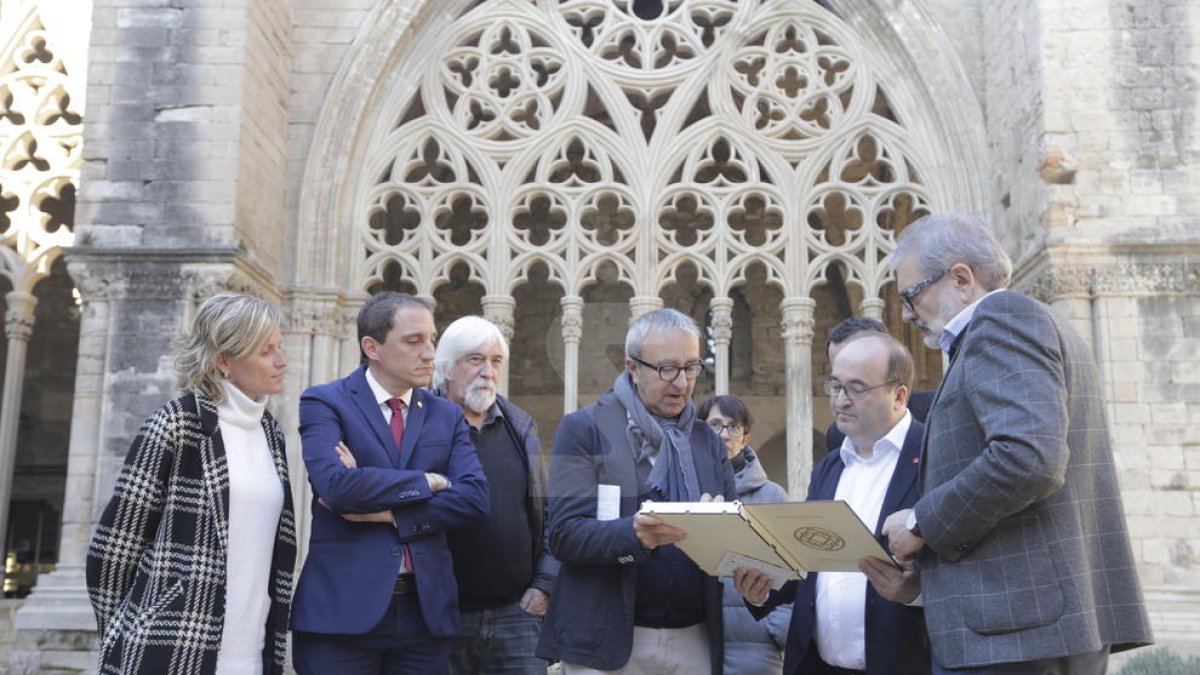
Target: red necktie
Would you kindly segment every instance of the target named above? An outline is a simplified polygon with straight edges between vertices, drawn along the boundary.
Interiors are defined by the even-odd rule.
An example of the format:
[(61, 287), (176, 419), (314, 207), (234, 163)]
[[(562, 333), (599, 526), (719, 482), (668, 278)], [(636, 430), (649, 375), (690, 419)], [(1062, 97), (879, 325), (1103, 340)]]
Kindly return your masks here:
[[(391, 398), (386, 402), (392, 413), (389, 425), (391, 430), (393, 439), (398, 452), (402, 454), (402, 443), (405, 423), (403, 414), (404, 402), (398, 398)], [(403, 547), (404, 556), (403, 554), (402, 565), (404, 573), (411, 573), (413, 570), (409, 548), (406, 543)]]
[(403, 415), (404, 403), (400, 398), (392, 398), (387, 400), (387, 404), (392, 412), (390, 423), (390, 427), (395, 444), (398, 452), (402, 452), (402, 442), (405, 424)]

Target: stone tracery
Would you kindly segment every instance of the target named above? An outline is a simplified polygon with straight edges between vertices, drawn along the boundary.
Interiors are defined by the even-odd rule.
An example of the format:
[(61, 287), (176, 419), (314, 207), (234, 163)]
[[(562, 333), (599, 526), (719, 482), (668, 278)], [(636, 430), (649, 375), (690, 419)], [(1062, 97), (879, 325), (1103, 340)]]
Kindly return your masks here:
[[(754, 264), (783, 295), (786, 327), (812, 324), (810, 295), (836, 264), (839, 283), (859, 287), (862, 311), (878, 315), (884, 310), (878, 297), (890, 276), (884, 261), (902, 226), (931, 209), (931, 195), (919, 177), (927, 160), (909, 143), (856, 35), (836, 16), (816, 3), (712, 0), (634, 2), (630, 0), (492, 1), (476, 4), (443, 30), (449, 45), (438, 58), (424, 60), (417, 88), (390, 130), (370, 144), (367, 167), (380, 167), (356, 218), (364, 253), (350, 262), (362, 290), (405, 286), (431, 298), (440, 284), (450, 283), (452, 267), (482, 287), (485, 297), (509, 298), (536, 264), (572, 300), (603, 278), (630, 286), (634, 314), (661, 305), (664, 289), (683, 282), (709, 288), (718, 322), (726, 322), (728, 299)], [(813, 388), (803, 357), (791, 355), (788, 375), (801, 378), (788, 412), (803, 429)], [(728, 340), (721, 338), (716, 359), (718, 388), (728, 387)], [(786, 330), (789, 344), (813, 331)], [(509, 314), (493, 302), (491, 311), (508, 322)], [(564, 397), (577, 393), (569, 382)]]

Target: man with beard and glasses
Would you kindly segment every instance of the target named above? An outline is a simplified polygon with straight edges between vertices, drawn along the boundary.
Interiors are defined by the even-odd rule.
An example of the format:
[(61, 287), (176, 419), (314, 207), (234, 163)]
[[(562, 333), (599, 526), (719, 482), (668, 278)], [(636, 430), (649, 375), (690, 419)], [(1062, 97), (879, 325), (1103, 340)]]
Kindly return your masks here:
[(497, 383), (508, 360), (508, 345), (498, 327), (479, 316), (465, 316), (448, 325), (436, 348), (433, 381), (436, 393), (462, 407), (480, 461), (491, 488), (490, 517), (486, 520), (448, 533), (463, 620), (453, 641), (450, 673), (520, 673), (545, 675), (547, 663), (535, 655), (542, 618), (557, 576), (558, 564), (548, 551), (545, 535), (545, 472), (534, 418), (497, 393)]
[(691, 398), (696, 380), (705, 369), (700, 353), (700, 330), (691, 318), (673, 309), (660, 309), (639, 317), (627, 331), (624, 368), (611, 389), (593, 403), (563, 418), (556, 434), (550, 473), (550, 544), (562, 566), (537, 653), (562, 660), (565, 675), (593, 674), (607, 671), (693, 675), (723, 672), (722, 590), (720, 582), (699, 569), (675, 544), (687, 533), (639, 510), (642, 501), (692, 502), (719, 496), (731, 500), (737, 496), (732, 468), (721, 440), (696, 413)]
[(1111, 653), (1150, 643), (1151, 634), (1127, 530), (1101, 382), (1091, 350), (1078, 333), (1050, 307), (1009, 289), (1012, 265), (988, 223), (975, 215), (929, 215), (904, 228), (891, 259), (905, 319), (924, 331), (927, 346), (945, 351), (949, 362), (928, 417), (919, 466), (920, 497), (912, 507), (890, 514), (883, 528), (895, 557), (918, 562), (920, 583), (895, 584), (901, 573), (886, 565), (866, 563), (864, 569), (882, 595), (904, 603), (921, 591), (937, 675), (1103, 674)]

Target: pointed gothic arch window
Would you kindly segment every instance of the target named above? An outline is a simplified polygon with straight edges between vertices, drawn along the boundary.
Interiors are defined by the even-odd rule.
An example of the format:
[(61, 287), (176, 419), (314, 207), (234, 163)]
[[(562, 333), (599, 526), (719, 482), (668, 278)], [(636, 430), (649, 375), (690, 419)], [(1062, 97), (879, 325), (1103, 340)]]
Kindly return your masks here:
[[(664, 302), (716, 324), (721, 322), (697, 303), (729, 303), (733, 317), (730, 358), (719, 365), (732, 392), (777, 397), (785, 388), (781, 341), (789, 330), (776, 305), (793, 298), (815, 298), (810, 396), (826, 366), (821, 346), (826, 329), (848, 315), (871, 313), (899, 328), (899, 312), (884, 290), (891, 279), (885, 261), (901, 228), (932, 209), (932, 196), (921, 179), (932, 158), (922, 156), (887, 94), (888, 84), (872, 69), (864, 41), (845, 22), (817, 2), (704, 0), (492, 0), (473, 4), (448, 24), (437, 24), (439, 53), (419, 59), (412, 94), (369, 146), (366, 175), (377, 176), (357, 214), (358, 256), (351, 262), (359, 290), (402, 287), (433, 297), (452, 282), (482, 290), (485, 314), (487, 297), (513, 297), (536, 265), (544, 292), (522, 292), (522, 302), (563, 302), (579, 296), (594, 310), (598, 302), (649, 307)], [(613, 319), (585, 311), (581, 319), (584, 349), (566, 407), (589, 400), (610, 382), (620, 360), (610, 358)], [(558, 354), (539, 359), (544, 368), (553, 368)], [(522, 373), (521, 382), (541, 382), (535, 374)], [(813, 424), (823, 429), (821, 405)]]

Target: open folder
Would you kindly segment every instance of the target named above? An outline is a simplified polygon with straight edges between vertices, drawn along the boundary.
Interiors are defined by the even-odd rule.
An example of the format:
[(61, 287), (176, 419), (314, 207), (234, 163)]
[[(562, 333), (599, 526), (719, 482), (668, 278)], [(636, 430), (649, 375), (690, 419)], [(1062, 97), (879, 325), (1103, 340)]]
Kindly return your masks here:
[(787, 579), (802, 579), (811, 571), (858, 572), (857, 562), (863, 558), (872, 557), (896, 564), (845, 501), (816, 501), (758, 504), (744, 504), (740, 501), (724, 502), (647, 502), (642, 503), (641, 513), (651, 514), (688, 533), (687, 539), (676, 544), (704, 571), (714, 576), (730, 576), (736, 567), (750, 567), (762, 570), (772, 576), (776, 589)]

